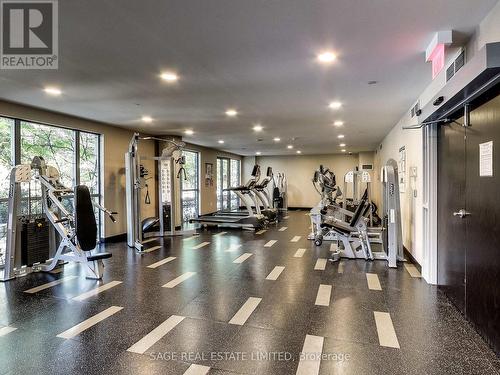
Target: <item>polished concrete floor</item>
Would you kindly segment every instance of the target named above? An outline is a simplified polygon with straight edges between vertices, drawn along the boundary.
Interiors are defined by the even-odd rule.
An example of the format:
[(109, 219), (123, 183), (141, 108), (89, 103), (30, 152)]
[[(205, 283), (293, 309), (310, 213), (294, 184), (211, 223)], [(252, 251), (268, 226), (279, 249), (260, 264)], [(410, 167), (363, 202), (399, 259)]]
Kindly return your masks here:
[(148, 243), (151, 253), (139, 255), (121, 243), (106, 246), (114, 256), (107, 260), (104, 279), (99, 282), (85, 279), (79, 266), (67, 264), (62, 272), (53, 274), (33, 274), (0, 285), (0, 374), (206, 374), (500, 374), (500, 361), (438, 289), (430, 285), (402, 265), (397, 269), (388, 269), (384, 262), (346, 261), (335, 264), (323, 262), (329, 255), (329, 243), (317, 248), (307, 238), (310, 217), (297, 210), (279, 224), (262, 233), (244, 232), (232, 229), (202, 232), (195, 238), (169, 238)]

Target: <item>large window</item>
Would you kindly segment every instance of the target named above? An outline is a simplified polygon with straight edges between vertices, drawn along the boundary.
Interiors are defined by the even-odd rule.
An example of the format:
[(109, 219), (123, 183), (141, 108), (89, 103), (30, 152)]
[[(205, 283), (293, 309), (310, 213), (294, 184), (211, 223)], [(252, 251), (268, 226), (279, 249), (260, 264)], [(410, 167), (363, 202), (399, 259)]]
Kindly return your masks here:
[[(89, 187), (92, 195), (96, 201), (100, 203), (100, 135), (20, 120), (0, 117), (0, 254), (5, 247), (5, 233), (10, 171), (13, 165), (30, 163), (35, 156), (42, 156), (47, 164), (57, 168), (60, 174), (60, 182), (69, 189), (78, 184), (84, 184)], [(22, 205), (21, 210), (23, 214), (31, 213), (36, 214), (41, 212), (41, 206), (39, 188), (35, 182), (30, 189), (30, 195), (31, 206)], [(68, 208), (72, 207), (72, 203), (68, 201)], [(23, 190), (22, 197), (28, 196)]]
[(238, 196), (235, 193), (224, 190), (230, 187), (238, 186), (241, 184), (240, 171), (240, 161), (238, 160), (226, 158), (217, 158), (217, 210), (233, 210), (238, 209), (240, 204)]
[(182, 221), (187, 222), (192, 218), (196, 218), (199, 213), (199, 153), (197, 152), (184, 150), (183, 152), (186, 162), (184, 166), (186, 174), (186, 180), (181, 179), (181, 194), (182, 216)]

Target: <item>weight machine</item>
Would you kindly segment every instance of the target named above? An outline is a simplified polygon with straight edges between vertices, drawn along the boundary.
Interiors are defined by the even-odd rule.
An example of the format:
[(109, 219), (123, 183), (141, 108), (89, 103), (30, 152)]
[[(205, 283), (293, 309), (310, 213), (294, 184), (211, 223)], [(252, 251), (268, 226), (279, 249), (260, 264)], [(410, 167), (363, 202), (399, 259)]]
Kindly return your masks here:
[[(106, 213), (114, 223), (115, 212), (111, 212), (93, 201), (88, 187), (84, 185), (76, 186), (74, 190), (66, 188), (59, 181), (59, 171), (54, 167), (47, 165), (42, 157), (35, 157), (30, 164), (18, 165), (12, 168), (10, 176), (6, 246), (4, 257), (4, 264), (0, 266), (0, 281), (5, 281), (37, 271), (51, 271), (61, 264), (70, 261), (82, 264), (89, 279), (102, 279), (104, 267), (102, 260), (110, 258), (111, 254), (103, 252), (92, 254), (97, 242), (97, 227), (94, 208)], [(32, 196), (33, 185), (39, 185), (40, 196)], [(39, 209), (37, 214), (32, 214), (32, 207)], [(49, 251), (57, 246), (55, 253)]]
[[(182, 151), (185, 146), (184, 142), (153, 137), (140, 137), (139, 133), (135, 133), (130, 141), (128, 151), (125, 155), (126, 177), (127, 234), (127, 243), (129, 247), (134, 248), (139, 252), (148, 251), (144, 247), (146, 238), (194, 234), (195, 230), (177, 230), (177, 219), (180, 213), (177, 204), (177, 199), (176, 179), (186, 178), (184, 167), (185, 162)], [(146, 160), (155, 160), (159, 181), (157, 201), (158, 209), (158, 217), (141, 220), (141, 190), (149, 187), (146, 182), (150, 173), (141, 163)], [(152, 157), (140, 156), (139, 151), (139, 141), (151, 140), (165, 145), (160, 156)], [(149, 197), (149, 189), (145, 199), (147, 204)], [(175, 166), (179, 166), (177, 173)]]
[[(369, 197), (369, 188), (365, 189), (365, 193), (361, 196), (354, 211), (347, 210), (336, 203), (336, 199), (339, 194), (333, 173), (321, 166), (319, 170), (315, 172), (313, 183), (322, 197), (321, 202), (311, 212), (312, 232), (309, 238), (314, 240), (316, 245), (320, 246), (324, 240), (341, 241), (344, 249), (339, 249), (332, 254), (331, 261), (336, 261), (341, 258), (375, 260), (386, 260), (389, 267), (397, 267), (397, 261), (404, 261), (404, 257), (402, 241), (399, 192), (399, 187), (397, 177), (397, 163), (392, 159), (381, 169), (382, 185), (383, 215), (381, 227), (369, 227), (369, 213), (371, 213), (371, 201)], [(382, 244), (382, 251), (373, 251), (372, 244)], [(365, 177), (361, 174), (362, 182), (370, 183), (366, 171)], [(351, 175), (356, 182), (356, 174), (346, 174), (349, 184)], [(335, 191), (337, 194), (334, 199), (332, 195)]]

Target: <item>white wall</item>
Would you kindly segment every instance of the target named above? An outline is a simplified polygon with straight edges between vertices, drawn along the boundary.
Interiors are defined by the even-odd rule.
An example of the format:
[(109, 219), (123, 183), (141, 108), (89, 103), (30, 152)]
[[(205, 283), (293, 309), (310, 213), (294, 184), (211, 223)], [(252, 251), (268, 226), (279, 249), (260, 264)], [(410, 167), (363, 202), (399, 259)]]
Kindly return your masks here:
[(244, 174), (243, 182), (250, 177), (251, 170), (256, 162), (259, 164), (264, 175), (268, 165), (272, 167), (274, 173), (283, 172), (286, 174), (288, 181), (288, 205), (291, 207), (300, 207), (309, 208), (317, 205), (320, 197), (314, 188), (312, 182), (314, 172), (321, 164), (334, 172), (337, 178), (337, 183), (342, 186), (343, 177), (347, 171), (353, 170), (361, 164), (373, 164), (373, 152), (362, 153), (362, 158), (357, 154), (350, 155), (338, 154), (308, 155), (278, 156), (267, 156), (245, 157), (243, 162)]
[[(403, 241), (405, 246), (412, 254), (418, 262), (422, 265), (424, 261), (423, 257), (424, 251), (422, 246), (423, 242), (422, 190), (423, 184), (423, 143), (421, 130), (402, 130), (403, 126), (415, 125), (418, 120), (410, 118), (409, 109), (383, 140), (375, 155), (376, 175), (377, 180), (380, 180), (380, 167), (386, 163), (389, 158), (399, 161), (399, 147), (406, 146), (406, 192), (400, 195), (403, 224)], [(474, 54), (487, 43), (500, 41), (500, 0), (497, 4), (478, 26), (474, 35), (467, 44), (467, 60), (471, 59)], [(428, 86), (418, 98), (421, 108), (428, 104), (432, 99), (445, 85), (445, 70), (460, 51), (459, 46), (455, 46), (447, 51), (445, 68)], [(410, 167), (417, 167), (417, 178), (409, 178)], [(429, 78), (431, 75), (431, 69), (429, 65)], [(421, 63), (425, 64), (423, 55)], [(376, 190), (378, 184), (373, 186)]]

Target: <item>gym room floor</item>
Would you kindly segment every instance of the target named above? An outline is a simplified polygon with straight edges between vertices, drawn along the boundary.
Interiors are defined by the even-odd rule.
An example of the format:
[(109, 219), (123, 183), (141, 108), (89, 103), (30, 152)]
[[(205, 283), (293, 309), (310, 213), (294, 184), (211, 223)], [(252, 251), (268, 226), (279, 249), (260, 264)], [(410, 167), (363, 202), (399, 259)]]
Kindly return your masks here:
[[(414, 275), (403, 265), (396, 269), (388, 269), (383, 261), (343, 261), (337, 264), (317, 262), (329, 256), (329, 243), (317, 248), (307, 239), (309, 220), (306, 211), (293, 211), (279, 225), (261, 233), (222, 229), (216, 232), (204, 231), (195, 238), (166, 238), (157, 243), (151, 242), (151, 247), (162, 246), (150, 253), (139, 255), (122, 243), (105, 246), (114, 256), (106, 262), (104, 279), (100, 282), (85, 279), (76, 265), (66, 265), (63, 272), (52, 274), (37, 273), (0, 285), (0, 374), (147, 374), (154, 373), (177, 374), (204, 374), (210, 366), (209, 374), (295, 374), (300, 367), (301, 374), (500, 374), (500, 361), (440, 291)], [(318, 345), (323, 354), (318, 373), (316, 361), (310, 360), (299, 365), (301, 352), (314, 352)], [(256, 359), (265, 353), (270, 357)]]

